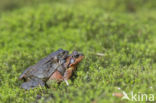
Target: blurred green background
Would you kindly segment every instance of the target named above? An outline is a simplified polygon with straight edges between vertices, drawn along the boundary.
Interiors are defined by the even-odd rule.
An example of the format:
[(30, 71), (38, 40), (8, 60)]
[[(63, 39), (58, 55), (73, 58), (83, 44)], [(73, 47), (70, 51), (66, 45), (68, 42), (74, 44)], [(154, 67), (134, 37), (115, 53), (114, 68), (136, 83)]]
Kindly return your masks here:
[[(133, 101), (123, 100), (112, 95), (114, 93), (122, 93), (124, 90), (129, 96), (131, 92), (138, 93), (156, 94), (156, 51), (156, 0), (0, 0), (0, 103), (81, 103), (125, 103)], [(52, 52), (56, 51), (59, 48), (71, 51), (76, 50), (84, 53), (85, 58), (79, 65), (74, 77), (69, 82), (69, 87), (63, 82), (59, 85), (55, 83), (49, 89), (45, 88), (37, 88), (29, 91), (25, 91), (19, 87), (23, 82), (18, 80), (19, 75), (28, 67), (36, 63), (41, 59), (45, 57)], [(144, 99), (142, 102), (147, 103)]]
[(72, 3), (79, 4), (77, 3), (83, 4), (81, 3), (87, 2), (86, 5), (94, 5), (95, 7), (102, 8), (106, 10), (124, 11), (134, 12), (141, 9), (152, 9), (156, 8), (156, 1), (154, 0), (1, 0), (0, 3), (0, 11), (3, 11), (16, 9), (20, 8), (24, 6), (32, 6), (37, 5), (41, 3), (51, 3), (58, 2), (72, 4)]

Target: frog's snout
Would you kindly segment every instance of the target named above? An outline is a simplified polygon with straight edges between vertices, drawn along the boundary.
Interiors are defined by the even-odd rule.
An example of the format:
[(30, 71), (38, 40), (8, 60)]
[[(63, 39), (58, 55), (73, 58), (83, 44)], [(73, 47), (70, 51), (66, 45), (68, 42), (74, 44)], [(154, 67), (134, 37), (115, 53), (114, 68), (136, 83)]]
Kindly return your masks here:
[(84, 54), (79, 54), (79, 56), (83, 59), (85, 57)]
[(78, 57), (76, 58), (79, 59), (79, 63), (85, 56), (83, 55), (85, 54), (79, 53)]

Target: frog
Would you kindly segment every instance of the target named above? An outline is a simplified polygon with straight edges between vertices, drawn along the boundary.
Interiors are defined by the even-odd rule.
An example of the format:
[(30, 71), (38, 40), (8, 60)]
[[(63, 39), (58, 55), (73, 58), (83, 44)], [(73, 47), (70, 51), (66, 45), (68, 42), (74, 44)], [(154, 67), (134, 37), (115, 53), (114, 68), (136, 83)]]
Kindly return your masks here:
[(66, 69), (64, 73), (64, 75), (60, 75), (62, 74), (58, 72), (58, 71), (53, 74), (49, 79), (49, 81), (52, 80), (56, 80), (58, 82), (65, 81), (68, 86), (69, 84), (67, 80), (71, 78), (73, 74), (76, 70), (77, 69), (77, 65), (81, 62), (84, 57), (84, 55), (83, 54), (76, 51), (73, 51), (72, 54), (71, 53), (68, 57), (67, 55), (66, 61), (64, 65), (64, 66)]
[(47, 81), (52, 80), (56, 80), (54, 81), (60, 82), (65, 81), (68, 86), (69, 84), (67, 80), (72, 76), (72, 75), (80, 61), (84, 58), (84, 56), (83, 54), (76, 51), (73, 51), (70, 55), (69, 52), (67, 50), (59, 49), (58, 50), (52, 53), (35, 64), (29, 67), (19, 76), (19, 80), (23, 80), (24, 82), (23, 84), (22, 82), (21, 88), (26, 89), (24, 90), (29, 90), (34, 88), (38, 86), (47, 86)]

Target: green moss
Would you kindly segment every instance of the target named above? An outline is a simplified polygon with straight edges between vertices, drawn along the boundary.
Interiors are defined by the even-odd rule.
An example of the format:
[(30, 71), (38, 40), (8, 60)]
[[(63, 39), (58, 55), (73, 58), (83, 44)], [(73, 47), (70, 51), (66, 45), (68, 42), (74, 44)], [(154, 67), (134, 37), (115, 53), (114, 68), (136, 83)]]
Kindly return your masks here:
[[(41, 102), (45, 101), (48, 102), (78, 103), (82, 102), (86, 103), (91, 102), (103, 103), (114, 102), (120, 102), (122, 100), (111, 95), (115, 92), (125, 91), (129, 94), (131, 91), (145, 93), (151, 93), (155, 94), (156, 88), (156, 69), (155, 71), (156, 63), (156, 38), (155, 34), (156, 24), (155, 25), (156, 17), (156, 12), (151, 1), (142, 6), (145, 7), (150, 6), (149, 8), (141, 9), (137, 6), (136, 12), (131, 13), (123, 6), (115, 11), (115, 6), (110, 7), (100, 6), (100, 3), (95, 1), (89, 2), (85, 2), (81, 1), (76, 3), (76, 1), (70, 2), (69, 1), (63, 3), (43, 4), (33, 7), (27, 7), (2, 14), (0, 18), (0, 91), (0, 101), (3, 103), (15, 102), (19, 103), (23, 102), (27, 103), (36, 101)], [(19, 76), (28, 66), (32, 65), (58, 48), (62, 48), (70, 51), (77, 50), (82, 52), (85, 54), (85, 58), (78, 67), (78, 69), (73, 78), (69, 83), (71, 85), (67, 86), (64, 82), (58, 85), (54, 83), (50, 89), (42, 88), (38, 88), (28, 91), (26, 91), (20, 88), (22, 81), (17, 80)], [(37, 95), (41, 95), (42, 99), (36, 100)], [(97, 55), (97, 53), (102, 53), (102, 56)], [(118, 86), (122, 89), (118, 90)]]

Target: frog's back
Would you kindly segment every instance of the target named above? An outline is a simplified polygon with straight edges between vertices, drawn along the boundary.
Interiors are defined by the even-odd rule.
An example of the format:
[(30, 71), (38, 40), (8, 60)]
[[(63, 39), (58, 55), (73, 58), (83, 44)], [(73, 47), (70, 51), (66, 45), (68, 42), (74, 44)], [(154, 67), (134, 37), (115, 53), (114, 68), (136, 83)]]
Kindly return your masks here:
[(57, 51), (52, 53), (45, 58), (39, 61), (36, 65), (32, 66), (31, 66), (24, 71), (20, 76), (19, 79), (20, 79), (31, 77), (35, 77), (43, 79), (41, 78), (47, 78), (56, 70), (59, 65), (57, 62), (53, 61), (54, 58), (63, 53), (66, 52), (66, 56), (68, 53), (69, 52), (62, 49), (60, 49), (58, 50)]
[(62, 49), (58, 49), (57, 51), (50, 54), (46, 57), (39, 61), (36, 65), (42, 65), (54, 58), (56, 57), (60, 54), (64, 53), (65, 52), (69, 52)]

